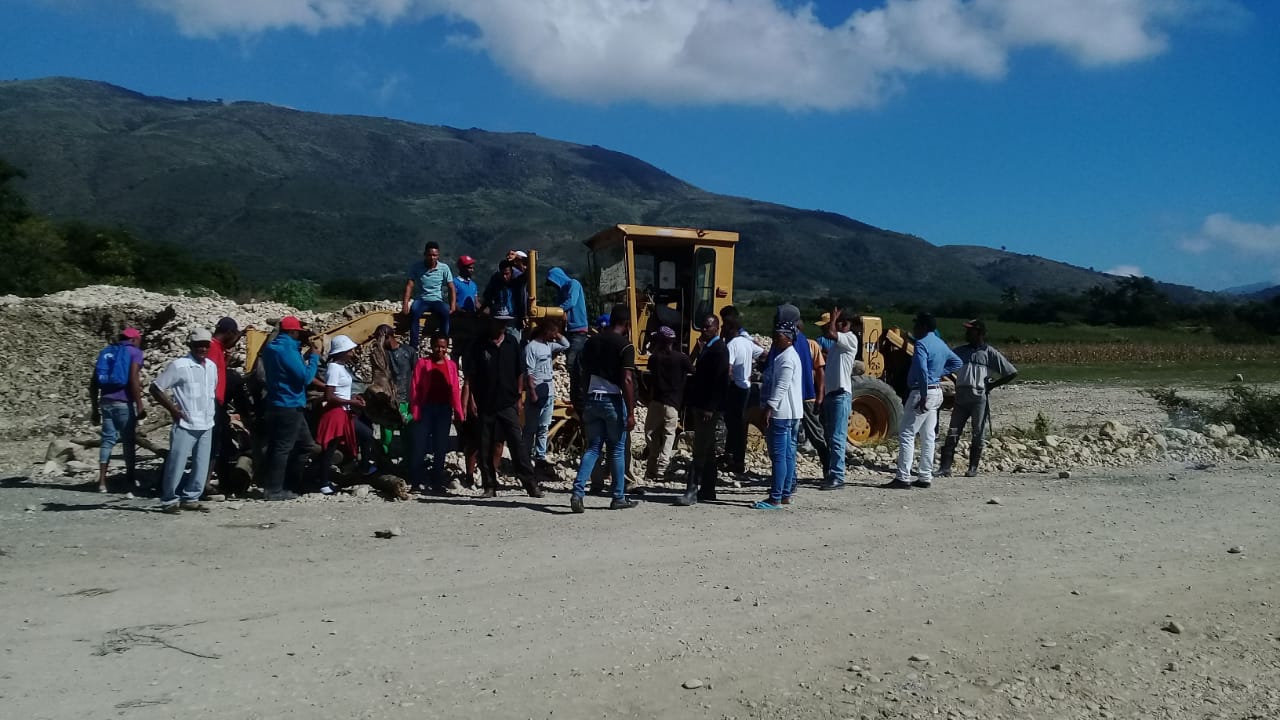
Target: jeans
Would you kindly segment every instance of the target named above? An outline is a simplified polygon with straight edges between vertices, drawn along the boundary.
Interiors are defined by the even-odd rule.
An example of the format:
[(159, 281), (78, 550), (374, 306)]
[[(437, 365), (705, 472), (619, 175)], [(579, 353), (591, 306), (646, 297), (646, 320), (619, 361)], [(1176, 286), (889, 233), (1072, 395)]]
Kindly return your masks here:
[(645, 427), (647, 447), (647, 462), (646, 479), (659, 479), (664, 476), (668, 467), (676, 439), (679, 423), (679, 413), (676, 407), (658, 402), (652, 402), (648, 405)]
[(772, 419), (766, 430), (766, 438), (772, 466), (772, 483), (769, 495), (770, 500), (774, 505), (791, 496), (795, 488), (796, 458), (799, 419)]
[(420, 327), (420, 322), (423, 315), (428, 313), (436, 315), (440, 320), (439, 332), (448, 337), (450, 330), (450, 313), (448, 304), (442, 301), (432, 301), (420, 299), (415, 299), (412, 304), (410, 310), (410, 345), (415, 351), (419, 349)]
[(946, 471), (950, 470), (958, 442), (966, 424), (972, 422), (972, 431), (969, 455), (969, 468), (977, 468), (984, 446), (988, 407), (986, 395), (976, 395), (959, 390), (956, 395), (942, 454), (942, 469)]
[(102, 435), (99, 453), (99, 464), (109, 463), (112, 450), (117, 442), (121, 441), (127, 476), (133, 478), (136, 461), (136, 433), (137, 419), (133, 402), (124, 402), (106, 401), (100, 403), (100, 412), (102, 423)]
[(297, 486), (300, 482), (303, 457), (310, 452), (314, 442), (304, 416), (302, 408), (269, 407), (266, 411), (263, 418), (267, 433), (266, 453), (264, 458), (263, 479), (259, 484), (268, 496), (284, 492), (286, 476)]
[(725, 453), (729, 460), (730, 471), (739, 472), (744, 470), (747, 427), (746, 420), (746, 414), (750, 393), (750, 388), (740, 388), (731, 382), (727, 390), (724, 417), (726, 428)]
[(588, 339), (588, 332), (574, 332), (567, 335), (570, 346), (565, 354), (566, 367), (570, 376), (570, 402), (574, 407), (581, 408), (584, 402), (584, 397), (582, 396), (580, 359), (582, 351)]
[(424, 458), (428, 453), (431, 457), (430, 476), (430, 486), (439, 489), (445, 486), (445, 459), (449, 449), (450, 429), (454, 411), (450, 405), (438, 404), (427, 404), (420, 407), (420, 418), (411, 424), (411, 451), (409, 455), (409, 468), (411, 485), (419, 487), (423, 485)]
[(615, 500), (625, 500), (626, 464), (625, 442), (626, 430), (626, 409), (621, 395), (607, 394), (588, 398), (585, 404), (583, 422), (587, 440), (587, 446), (576, 476), (572, 492), (574, 498), (585, 497), (586, 487), (603, 449), (607, 446), (613, 482), (613, 496)]
[(918, 477), (920, 482), (932, 482), (938, 410), (941, 406), (943, 398), (942, 390), (938, 388), (929, 388), (925, 396), (926, 403), (924, 412), (916, 409), (922, 395), (919, 390), (912, 390), (908, 396), (904, 408), (904, 414), (899, 433), (900, 446), (898, 455), (896, 479), (909, 483), (912, 473), (912, 466), (914, 462), (916, 437), (920, 435), (921, 451)]
[(498, 442), (505, 441), (519, 480), (527, 487), (534, 483), (534, 472), (528, 451), (524, 446), (517, 409), (514, 405), (494, 411), (481, 410), (479, 416), (479, 455), (478, 460), (483, 488), (497, 490), (497, 468), (494, 461), (494, 450)]
[(525, 410), (524, 433), (525, 446), (532, 448), (533, 460), (542, 461), (546, 458), (549, 429), (553, 420), (554, 402), (554, 391), (552, 382), (538, 384), (527, 397)]
[(829, 457), (825, 479), (828, 485), (843, 485), (845, 480), (846, 448), (849, 419), (851, 412), (851, 393), (844, 390), (826, 394), (821, 411)]
[[(189, 430), (174, 424), (170, 436), (170, 450), (164, 466), (161, 501), (163, 506), (198, 501), (203, 493), (209, 465), (213, 430)], [(190, 472), (185, 474), (188, 460), (191, 464)]]

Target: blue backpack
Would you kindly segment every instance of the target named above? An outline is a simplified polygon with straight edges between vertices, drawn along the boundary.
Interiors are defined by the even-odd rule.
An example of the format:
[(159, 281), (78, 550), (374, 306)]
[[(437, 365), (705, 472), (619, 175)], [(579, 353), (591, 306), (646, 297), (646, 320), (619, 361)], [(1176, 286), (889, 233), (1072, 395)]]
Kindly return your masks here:
[(105, 392), (117, 391), (126, 387), (130, 381), (131, 357), (129, 350), (131, 346), (125, 342), (107, 346), (98, 355), (95, 364), (95, 375), (98, 386)]

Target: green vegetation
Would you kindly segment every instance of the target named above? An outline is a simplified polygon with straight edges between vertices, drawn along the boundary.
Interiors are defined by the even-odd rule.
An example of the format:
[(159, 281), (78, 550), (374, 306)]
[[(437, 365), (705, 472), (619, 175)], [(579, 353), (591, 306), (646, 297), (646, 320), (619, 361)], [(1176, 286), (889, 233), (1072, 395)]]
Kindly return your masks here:
[(1201, 424), (1232, 424), (1239, 435), (1270, 443), (1280, 442), (1280, 393), (1249, 385), (1228, 386), (1225, 399), (1215, 401), (1191, 399), (1178, 395), (1175, 390), (1166, 388), (1147, 392), (1174, 418)]
[(320, 287), (317, 283), (307, 280), (288, 280), (275, 283), (268, 292), (272, 300), (286, 304), (299, 309), (306, 310), (314, 309), (317, 303)]
[(92, 226), (79, 222), (56, 223), (32, 214), (23, 196), (15, 187), (17, 181), (27, 176), (23, 171), (0, 159), (0, 255), (6, 259), (0, 270), (0, 294), (39, 295), (96, 283), (138, 286), (151, 289), (195, 288), (197, 292), (209, 289), (231, 295), (239, 290), (238, 274), (226, 264), (195, 261), (179, 247), (142, 242), (123, 229)]

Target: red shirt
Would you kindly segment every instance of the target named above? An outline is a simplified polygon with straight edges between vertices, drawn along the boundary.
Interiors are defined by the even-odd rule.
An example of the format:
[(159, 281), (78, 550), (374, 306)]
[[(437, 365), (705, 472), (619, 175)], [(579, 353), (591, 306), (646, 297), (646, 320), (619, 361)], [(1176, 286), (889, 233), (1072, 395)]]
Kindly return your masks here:
[(208, 354), (208, 359), (212, 361), (216, 367), (218, 373), (215, 394), (216, 403), (220, 405), (224, 403), (226, 391), (225, 387), (226, 369), (226, 361), (225, 350), (219, 339), (215, 338), (211, 342)]
[(457, 365), (451, 358), (446, 358), (443, 363), (437, 363), (429, 357), (418, 360), (414, 370), (410, 393), (410, 405), (415, 420), (421, 420), (421, 406), (429, 404), (435, 404), (452, 406), (457, 418), (464, 418), (465, 414), (461, 402), (461, 390)]

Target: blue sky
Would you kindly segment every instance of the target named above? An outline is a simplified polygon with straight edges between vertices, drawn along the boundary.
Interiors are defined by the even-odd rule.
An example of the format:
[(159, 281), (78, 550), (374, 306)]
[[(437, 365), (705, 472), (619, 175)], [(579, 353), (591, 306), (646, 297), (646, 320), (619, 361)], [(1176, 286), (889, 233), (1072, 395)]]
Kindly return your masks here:
[(8, 29), (0, 53), (0, 78), (68, 75), (107, 81), (154, 95), (264, 101), (313, 111), (386, 116), (424, 123), (521, 131), (628, 152), (708, 190), (836, 212), (942, 244), (980, 244), (1209, 288), (1280, 279), (1280, 3), (1227, 0), (835, 0), (812, 4), (774, 0), (232, 0), (0, 0), (0, 19)]

